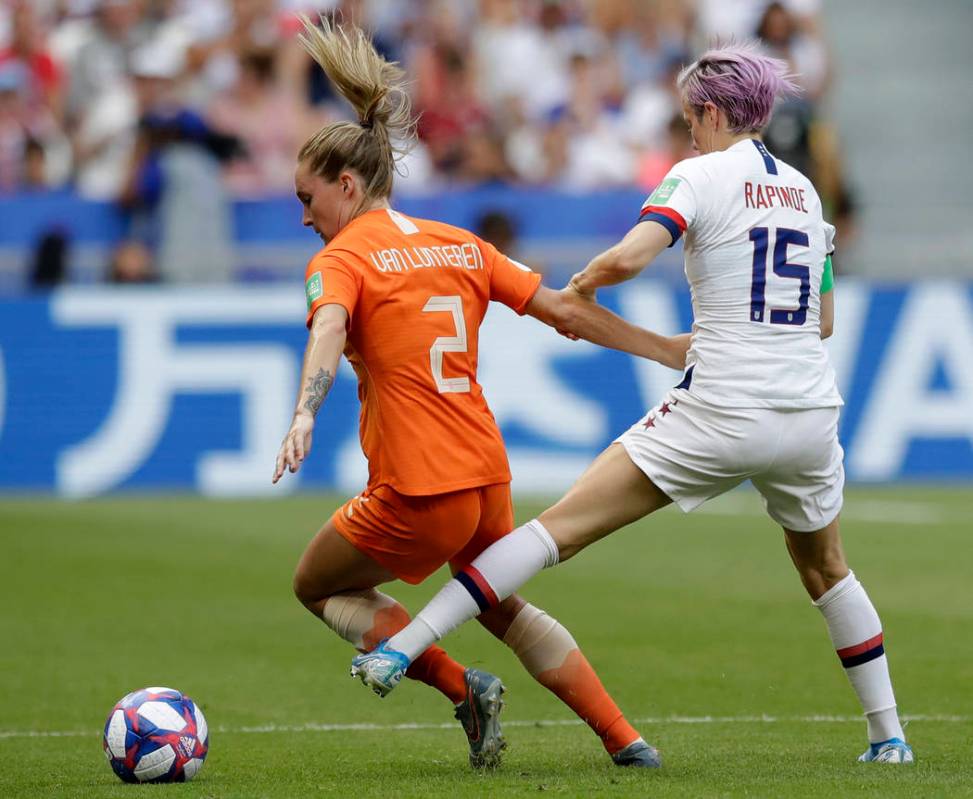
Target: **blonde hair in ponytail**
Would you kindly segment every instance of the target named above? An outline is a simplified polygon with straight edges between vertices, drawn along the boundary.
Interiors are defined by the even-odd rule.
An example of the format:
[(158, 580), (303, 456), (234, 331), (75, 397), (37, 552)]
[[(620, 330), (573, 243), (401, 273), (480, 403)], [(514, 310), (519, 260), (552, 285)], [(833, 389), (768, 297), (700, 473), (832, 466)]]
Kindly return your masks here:
[(322, 69), (335, 88), (354, 107), (359, 123), (339, 122), (325, 126), (306, 141), (299, 152), (298, 160), (309, 164), (313, 172), (333, 182), (343, 169), (354, 169), (364, 180), (366, 199), (390, 196), (397, 159), (413, 148), (415, 140), (415, 122), (412, 116), (409, 96), (404, 86), (405, 73), (394, 63), (390, 63), (377, 53), (367, 35), (360, 28), (333, 24), (322, 15), (319, 28), (307, 16), (301, 15), (304, 31), (299, 36), (300, 43)]

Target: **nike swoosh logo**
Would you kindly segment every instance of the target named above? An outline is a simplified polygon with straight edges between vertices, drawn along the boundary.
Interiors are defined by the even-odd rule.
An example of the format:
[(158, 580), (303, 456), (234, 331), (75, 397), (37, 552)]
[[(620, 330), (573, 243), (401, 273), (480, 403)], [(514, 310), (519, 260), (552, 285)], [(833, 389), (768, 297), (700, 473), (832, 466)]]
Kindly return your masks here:
[(472, 723), (468, 728), (464, 724), (467, 734), (471, 741), (476, 742), (480, 740), (480, 731), (478, 717), (476, 711), (472, 689), (468, 687), (467, 696), (467, 700), (472, 710), (471, 717)]

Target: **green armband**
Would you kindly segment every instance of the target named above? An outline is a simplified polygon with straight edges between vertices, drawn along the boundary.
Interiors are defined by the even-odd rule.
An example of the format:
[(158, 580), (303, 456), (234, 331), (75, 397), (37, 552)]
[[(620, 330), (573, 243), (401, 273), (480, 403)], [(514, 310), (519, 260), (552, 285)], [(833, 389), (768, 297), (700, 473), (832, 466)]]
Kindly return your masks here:
[(820, 294), (822, 295), (831, 291), (834, 286), (834, 279), (831, 255), (830, 254), (826, 256), (820, 289)]

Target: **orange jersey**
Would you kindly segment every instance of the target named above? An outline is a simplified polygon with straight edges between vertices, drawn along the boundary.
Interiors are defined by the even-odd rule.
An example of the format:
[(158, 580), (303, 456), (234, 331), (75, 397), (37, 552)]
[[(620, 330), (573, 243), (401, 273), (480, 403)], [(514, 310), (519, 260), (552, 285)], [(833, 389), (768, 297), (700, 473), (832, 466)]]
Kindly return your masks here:
[(511, 260), (468, 231), (429, 220), (410, 218), (389, 209), (377, 209), (361, 215), (342, 229), (306, 267), (308, 326), (316, 310), (327, 304), (340, 304), (348, 312), (349, 324), (345, 354), (358, 376), (361, 407), (360, 440), (369, 464), (369, 487), (387, 484), (404, 495), (428, 495), (510, 481), (510, 473), (502, 437), (477, 381), (478, 331), (491, 300), (500, 301), (522, 315), (540, 283), (540, 276)]

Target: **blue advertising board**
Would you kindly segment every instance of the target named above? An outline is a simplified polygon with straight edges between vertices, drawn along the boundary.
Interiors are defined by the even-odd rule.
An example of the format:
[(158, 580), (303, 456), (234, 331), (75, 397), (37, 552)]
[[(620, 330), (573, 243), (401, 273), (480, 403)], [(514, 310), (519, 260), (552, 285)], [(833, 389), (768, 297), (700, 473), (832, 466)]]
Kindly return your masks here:
[[(0, 491), (9, 494), (40, 490), (78, 498), (119, 490), (196, 490), (209, 495), (251, 495), (330, 487), (357, 493), (367, 474), (357, 441), (357, 400), (353, 373), (344, 365), (317, 425), (313, 452), (301, 472), (272, 488), (270, 478), (277, 449), (293, 409), (305, 339), (303, 291), (297, 286), (172, 289), (62, 289), (53, 294), (0, 302)], [(973, 479), (973, 285), (956, 282), (931, 282), (893, 287), (843, 280), (837, 294), (837, 332), (828, 344), (845, 400), (841, 433), (849, 479), (862, 481)], [(677, 382), (680, 375), (664, 367), (565, 338), (500, 306), (492, 308), (481, 331), (480, 380), (507, 442), (516, 491), (555, 492), (565, 489), (593, 457)], [(633, 321), (666, 334), (688, 330), (692, 319), (688, 293), (648, 279), (603, 295), (602, 302)]]

